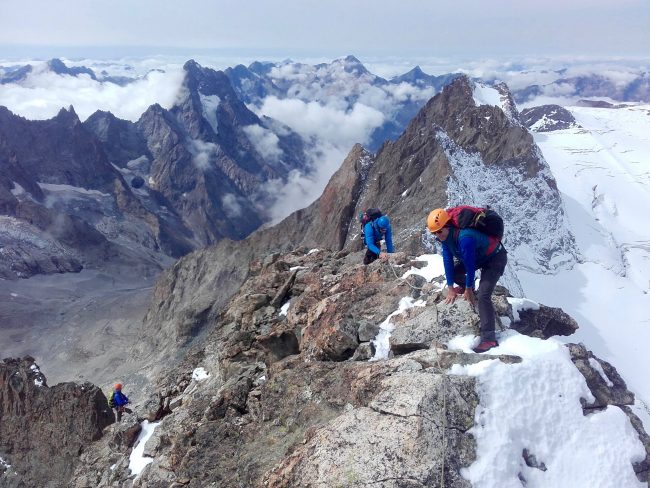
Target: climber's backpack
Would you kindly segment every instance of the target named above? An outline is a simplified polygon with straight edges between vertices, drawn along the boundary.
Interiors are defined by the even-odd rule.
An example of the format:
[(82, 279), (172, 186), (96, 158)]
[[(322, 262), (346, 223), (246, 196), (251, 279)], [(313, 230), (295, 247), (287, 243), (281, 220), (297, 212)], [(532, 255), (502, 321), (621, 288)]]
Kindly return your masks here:
[[(365, 242), (365, 234), (364, 230), (367, 223), (372, 222), (374, 223), (374, 221), (383, 215), (379, 209), (375, 208), (369, 208), (365, 211), (359, 213), (359, 220), (361, 224), (361, 237)], [(374, 230), (379, 234), (378, 229)]]
[(113, 391), (110, 396), (109, 399), (109, 406), (110, 408), (114, 408), (116, 407), (114, 399), (115, 391)]
[(499, 214), (488, 207), (482, 208), (467, 206), (458, 206), (446, 210), (454, 226), (461, 229), (468, 228), (472, 228), (491, 236), (501, 240), (504, 233), (504, 224), (503, 220)]

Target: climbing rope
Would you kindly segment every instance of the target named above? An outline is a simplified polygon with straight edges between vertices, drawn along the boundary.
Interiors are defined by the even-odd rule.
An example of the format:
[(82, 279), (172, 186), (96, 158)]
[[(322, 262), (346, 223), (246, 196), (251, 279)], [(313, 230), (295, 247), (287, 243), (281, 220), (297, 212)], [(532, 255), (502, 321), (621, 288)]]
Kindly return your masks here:
[[(446, 453), (448, 444), (447, 429), (447, 395), (446, 395), (448, 380), (446, 371), (441, 365), (438, 352), (436, 350), (436, 362), (442, 376), (442, 383), (441, 387), (442, 391), (442, 417), (443, 421), (442, 430), (442, 448), (440, 488), (445, 488), (445, 469)], [(398, 276), (391, 262), (387, 261), (388, 264), (396, 279), (403, 281), (413, 289), (416, 290), (423, 290), (419, 288), (412, 285), (405, 279)]]
[(415, 290), (419, 291), (423, 289), (423, 287), (417, 287), (411, 284), (405, 279), (397, 275), (397, 274), (391, 262), (390, 261), (386, 261), (388, 264), (392, 272), (397, 280), (403, 281), (410, 287)]
[(442, 430), (442, 455), (440, 488), (445, 488), (445, 464), (447, 445), (448, 440), (447, 437), (447, 401), (446, 397), (447, 383), (447, 377), (446, 370), (441, 367), (439, 356), (436, 350), (436, 362), (442, 375), (442, 399), (443, 403), (442, 412), (443, 423)]

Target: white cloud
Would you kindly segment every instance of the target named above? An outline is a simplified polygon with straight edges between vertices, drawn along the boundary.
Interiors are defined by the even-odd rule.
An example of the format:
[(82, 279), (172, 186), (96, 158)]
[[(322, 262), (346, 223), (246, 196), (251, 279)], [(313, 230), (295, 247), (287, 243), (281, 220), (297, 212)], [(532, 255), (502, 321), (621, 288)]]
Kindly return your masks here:
[(296, 99), (280, 99), (272, 96), (265, 99), (258, 112), (281, 121), (306, 138), (316, 137), (340, 147), (351, 148), (354, 143), (366, 143), (373, 130), (384, 122), (384, 115), (376, 109), (360, 103), (355, 104), (351, 110), (342, 110), (335, 107), (314, 102), (306, 102)]
[(271, 131), (258, 125), (250, 125), (243, 127), (243, 130), (259, 154), (265, 159), (273, 161), (279, 161), (283, 155), (282, 149), (278, 146), (279, 140), (278, 136)]
[(229, 217), (234, 218), (242, 216), (242, 207), (238, 200), (237, 196), (230, 193), (226, 193), (222, 198), (222, 202), (224, 210)]
[(268, 181), (260, 191), (264, 194), (271, 195), (276, 199), (276, 203), (267, 210), (272, 223), (276, 223), (293, 212), (309, 205), (321, 195), (331, 176), (339, 167), (349, 151), (329, 144), (321, 144), (310, 153), (310, 167), (314, 169), (312, 173), (306, 175), (296, 170), (290, 173), (286, 183), (279, 179)]
[(399, 84), (387, 86), (386, 88), (392, 95), (396, 101), (401, 102), (407, 101), (408, 99), (415, 100), (425, 101), (433, 97), (436, 93), (434, 88), (421, 89), (409, 83), (403, 82)]
[(217, 144), (202, 141), (197, 139), (191, 141), (190, 149), (193, 154), (193, 162), (198, 169), (205, 171), (211, 167), (211, 160), (218, 148)]
[(38, 67), (20, 84), (10, 84), (0, 85), (0, 97), (1, 103), (15, 113), (30, 119), (47, 119), (56, 115), (62, 107), (66, 108), (72, 105), (80, 118), (84, 120), (97, 110), (109, 111), (119, 118), (136, 121), (149, 106), (157, 102), (167, 109), (173, 105), (185, 74), (180, 67), (164, 73), (153, 71), (145, 77), (123, 87), (112, 83), (101, 83), (93, 80), (87, 75), (71, 76), (59, 75)]

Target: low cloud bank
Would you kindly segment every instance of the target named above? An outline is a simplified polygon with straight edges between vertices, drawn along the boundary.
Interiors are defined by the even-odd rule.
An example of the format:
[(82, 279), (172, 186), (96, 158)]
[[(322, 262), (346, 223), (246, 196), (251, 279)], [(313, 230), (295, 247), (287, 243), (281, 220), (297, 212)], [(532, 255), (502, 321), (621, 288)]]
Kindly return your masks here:
[(68, 76), (37, 68), (19, 84), (10, 84), (0, 85), (0, 104), (5, 106), (15, 113), (29, 119), (43, 120), (55, 116), (62, 107), (66, 108), (72, 105), (80, 118), (84, 120), (97, 110), (109, 111), (119, 118), (136, 121), (151, 104), (158, 103), (167, 109), (173, 105), (182, 82), (184, 74), (180, 66), (165, 72), (153, 71), (141, 78), (125, 86), (107, 82), (103, 83), (91, 79), (89, 75)]
[(269, 181), (262, 187), (261, 192), (267, 195), (272, 195), (275, 199), (275, 203), (266, 211), (272, 223), (277, 223), (293, 212), (308, 206), (320, 197), (331, 176), (339, 167), (347, 155), (348, 151), (327, 143), (321, 143), (310, 152), (309, 157), (311, 158), (310, 165), (314, 170), (310, 173), (303, 173), (297, 170), (291, 171), (286, 182), (279, 179)]

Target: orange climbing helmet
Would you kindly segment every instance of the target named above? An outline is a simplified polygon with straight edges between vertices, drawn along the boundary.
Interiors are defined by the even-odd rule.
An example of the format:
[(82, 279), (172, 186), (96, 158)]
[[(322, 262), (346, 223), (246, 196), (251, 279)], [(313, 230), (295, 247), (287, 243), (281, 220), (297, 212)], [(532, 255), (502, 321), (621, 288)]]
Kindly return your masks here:
[(117, 383), (114, 385), (114, 389), (117, 390), (121, 390), (123, 385), (121, 383)]
[(436, 232), (443, 228), (447, 223), (450, 219), (450, 217), (446, 210), (440, 208), (432, 211), (428, 216), (427, 221), (427, 225), (428, 229), (432, 232)]

